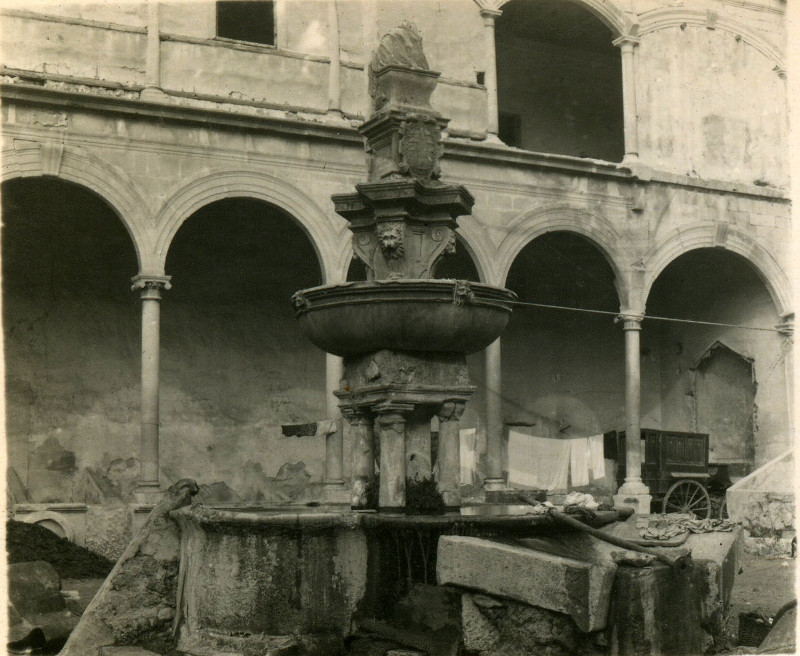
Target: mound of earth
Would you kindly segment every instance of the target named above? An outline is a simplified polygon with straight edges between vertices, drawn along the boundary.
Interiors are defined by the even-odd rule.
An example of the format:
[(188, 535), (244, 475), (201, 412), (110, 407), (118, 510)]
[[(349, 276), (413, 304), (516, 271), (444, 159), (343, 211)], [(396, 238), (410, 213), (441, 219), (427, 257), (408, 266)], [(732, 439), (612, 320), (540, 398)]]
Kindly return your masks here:
[(6, 523), (6, 543), (9, 564), (41, 560), (51, 564), (62, 579), (102, 578), (107, 576), (114, 564), (110, 560), (55, 534), (46, 528), (33, 524), (11, 520)]

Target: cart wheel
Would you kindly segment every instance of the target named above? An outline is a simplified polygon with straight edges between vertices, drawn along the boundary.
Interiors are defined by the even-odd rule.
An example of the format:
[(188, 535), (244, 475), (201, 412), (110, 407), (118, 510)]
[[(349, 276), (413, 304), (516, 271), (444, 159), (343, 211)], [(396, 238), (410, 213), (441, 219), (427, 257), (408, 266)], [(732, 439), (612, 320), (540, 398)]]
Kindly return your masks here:
[(696, 481), (687, 479), (679, 481), (671, 486), (664, 497), (662, 509), (662, 513), (691, 513), (702, 519), (711, 518), (711, 499), (705, 487)]

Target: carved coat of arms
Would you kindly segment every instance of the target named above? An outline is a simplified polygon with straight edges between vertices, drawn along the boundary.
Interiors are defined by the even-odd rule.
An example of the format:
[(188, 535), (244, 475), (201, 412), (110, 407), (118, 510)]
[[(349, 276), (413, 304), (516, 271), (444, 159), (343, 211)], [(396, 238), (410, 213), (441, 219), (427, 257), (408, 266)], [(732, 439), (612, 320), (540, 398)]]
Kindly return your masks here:
[(437, 179), (439, 175), (439, 158), (441, 154), (440, 135), (441, 130), (435, 122), (425, 122), (421, 120), (412, 120), (403, 122), (400, 145), (400, 150), (402, 157), (402, 168), (404, 173), (408, 172), (415, 178), (424, 180), (432, 178)]

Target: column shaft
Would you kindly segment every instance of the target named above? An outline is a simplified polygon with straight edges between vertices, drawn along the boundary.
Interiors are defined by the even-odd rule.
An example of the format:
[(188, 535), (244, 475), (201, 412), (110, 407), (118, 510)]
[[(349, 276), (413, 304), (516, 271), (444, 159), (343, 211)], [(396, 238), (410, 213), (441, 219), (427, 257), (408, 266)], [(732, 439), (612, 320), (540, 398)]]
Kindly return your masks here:
[(334, 111), (341, 111), (341, 62), (339, 29), (338, 10), (337, 0), (328, 0), (328, 10), (330, 62), (328, 86), (329, 104), (329, 110)]
[(499, 128), (498, 109), (497, 71), (496, 60), (495, 19), (502, 14), (500, 10), (482, 9), (481, 14), (484, 20), (485, 57), (486, 65), (484, 84), (486, 88), (487, 98), (487, 133), (497, 138)]
[(451, 507), (460, 507), (460, 419), (464, 410), (464, 404), (452, 402), (443, 404), (439, 410), (439, 435), (437, 453), (437, 480), (438, 488), (446, 506)]
[(486, 385), (486, 412), (487, 472), (484, 484), (487, 490), (496, 490), (503, 487), (502, 458), (503, 428), (501, 384), (501, 342), (499, 337), (485, 349)]
[(626, 441), (626, 474), (624, 482), (614, 497), (614, 504), (620, 506), (632, 506), (638, 514), (650, 513), (650, 503), (652, 499), (648, 487), (642, 482), (642, 458), (640, 412), (641, 383), (640, 346), (641, 315), (622, 315), (621, 318), (624, 322), (625, 356)]
[(137, 275), (133, 280), (133, 290), (139, 290), (142, 304), (141, 357), (141, 418), (139, 490), (146, 496), (143, 500), (150, 501), (149, 493), (157, 493), (159, 488), (159, 426), (160, 420), (159, 407), (160, 349), (160, 311), (161, 289), (169, 289), (169, 277)]
[(410, 479), (426, 480), (432, 477), (432, 454), (430, 425), (432, 412), (423, 406), (418, 406), (408, 417), (406, 427), (406, 445), (405, 449), (406, 465), (406, 476)]
[(326, 418), (336, 420), (336, 430), (326, 435), (326, 458), (325, 481), (326, 485), (343, 485), (344, 478), (343, 429), (337, 397), (332, 393), (339, 388), (343, 370), (343, 358), (330, 354), (326, 354)]
[(614, 45), (620, 47), (622, 68), (623, 100), (624, 130), (624, 162), (638, 161), (638, 122), (636, 100), (635, 65), (634, 54), (636, 45), (638, 41), (629, 37), (621, 37), (614, 41)]
[(149, 297), (142, 295), (142, 358), (141, 381), (141, 448), (140, 452), (141, 472), (141, 483), (148, 485), (158, 485), (159, 455), (159, 380), (160, 358), (160, 293), (154, 289)]
[(381, 412), (378, 416), (377, 424), (378, 436), (380, 443), (380, 473), (379, 504), (380, 508), (405, 508), (406, 500), (406, 471), (405, 438), (406, 413), (413, 409), (409, 407), (403, 411), (392, 409)]
[(159, 3), (155, 0), (147, 0), (147, 38), (145, 72), (145, 86), (140, 95), (140, 99), (148, 101), (159, 101), (165, 96), (161, 86), (160, 27)]
[(625, 484), (632, 483), (641, 484), (641, 444), (640, 407), (641, 385), (640, 358), (640, 323), (636, 321), (625, 321), (625, 387), (626, 409), (626, 469)]
[(375, 483), (374, 449), (373, 442), (374, 438), (372, 417), (369, 413), (351, 410), (345, 414), (351, 430), (351, 476), (352, 480), (351, 497), (351, 508), (367, 508), (369, 500), (367, 492), (369, 485)]

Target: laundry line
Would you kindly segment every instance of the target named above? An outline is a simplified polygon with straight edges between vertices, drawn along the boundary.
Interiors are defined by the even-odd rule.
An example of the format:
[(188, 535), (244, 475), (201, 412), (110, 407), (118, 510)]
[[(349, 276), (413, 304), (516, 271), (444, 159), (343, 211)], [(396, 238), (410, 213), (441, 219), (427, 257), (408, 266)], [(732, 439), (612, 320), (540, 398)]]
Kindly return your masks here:
[[(734, 328), (739, 329), (761, 331), (773, 332), (784, 334), (782, 330), (775, 328), (770, 328), (715, 322), (685, 319), (672, 318), (653, 315), (642, 315), (642, 319), (648, 319), (671, 322), (699, 325)], [(530, 302), (517, 300), (509, 302), (516, 305), (571, 311), (611, 316), (618, 318), (624, 316), (625, 313), (572, 307)]]

